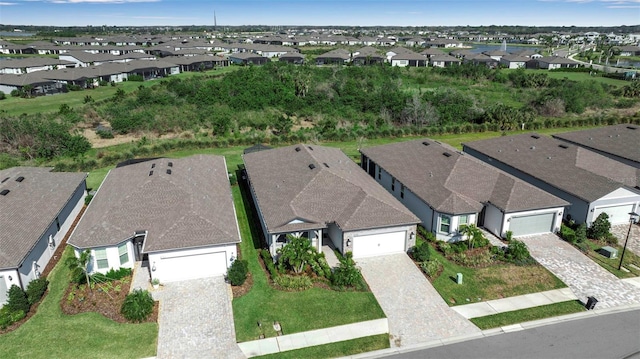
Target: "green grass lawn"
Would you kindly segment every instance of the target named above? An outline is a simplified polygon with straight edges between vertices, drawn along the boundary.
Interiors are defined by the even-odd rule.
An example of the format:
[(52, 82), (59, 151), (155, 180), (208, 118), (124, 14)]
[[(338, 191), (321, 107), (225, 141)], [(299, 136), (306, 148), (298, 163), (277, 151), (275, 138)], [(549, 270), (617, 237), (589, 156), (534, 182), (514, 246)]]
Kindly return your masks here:
[[(276, 336), (271, 325), (274, 321), (279, 321), (282, 327), (283, 334), (287, 334), (376, 319), (383, 318), (384, 314), (372, 293), (368, 292), (340, 292), (316, 288), (298, 292), (286, 292), (275, 289), (268, 285), (266, 273), (262, 269), (258, 260), (256, 247), (259, 236), (259, 225), (254, 216), (248, 194), (238, 186), (234, 186), (232, 190), (242, 237), (241, 249), (242, 257), (248, 261), (253, 280), (253, 286), (249, 293), (233, 300), (234, 320), (237, 340), (241, 342), (259, 339), (262, 330), (257, 326), (258, 321), (265, 324), (261, 327), (266, 337)], [(372, 350), (364, 347), (365, 351)]]
[(329, 344), (316, 346), (295, 350), (256, 357), (262, 359), (296, 359), (300, 358), (311, 359), (320, 359), (341, 357), (371, 351), (389, 348), (389, 336), (385, 334), (377, 335)]
[[(438, 292), (449, 305), (461, 305), (502, 298), (562, 288), (567, 287), (564, 283), (540, 265), (526, 266), (517, 266), (513, 264), (493, 264), (483, 268), (471, 268), (458, 265), (448, 260), (439, 252), (433, 248), (431, 258), (439, 261), (443, 266), (443, 271), (432, 283)], [(463, 284), (457, 284), (455, 280), (457, 273), (463, 273)]]
[[(604, 77), (602, 76), (592, 76), (588, 73), (582, 72), (565, 72), (548, 71), (544, 72), (551, 78), (558, 79), (567, 79), (575, 81), (588, 81), (590, 80), (616, 86), (624, 86), (629, 84), (631, 82), (622, 80)], [(530, 69), (526, 72), (533, 72), (546, 71), (544, 70), (534, 70)]]
[(619, 244), (611, 247), (618, 248), (618, 257), (614, 258), (609, 258), (600, 253), (599, 250), (606, 244), (601, 244), (591, 240), (587, 240), (586, 243), (589, 249), (586, 255), (599, 265), (619, 278), (627, 278), (640, 276), (640, 271), (628, 265), (633, 264), (638, 267), (640, 267), (640, 257), (635, 254), (627, 248), (623, 262), (623, 267), (628, 269), (629, 272), (617, 269), (620, 263), (620, 257), (622, 254), (623, 246)]
[(483, 317), (473, 318), (469, 320), (483, 330), (488, 329), (536, 320), (570, 314), (587, 310), (579, 300), (563, 302), (525, 309), (507, 312), (497, 314)]
[(137, 358), (153, 356), (156, 352), (158, 327), (157, 323), (131, 324), (122, 324), (114, 322), (97, 313), (85, 313), (71, 316), (63, 314), (60, 309), (60, 303), (68, 283), (68, 269), (63, 265), (63, 261), (66, 256), (73, 255), (68, 247), (63, 258), (48, 277), (50, 281), (49, 292), (39, 306), (36, 314), (15, 331), (0, 335), (0, 357), (5, 358), (110, 358)]

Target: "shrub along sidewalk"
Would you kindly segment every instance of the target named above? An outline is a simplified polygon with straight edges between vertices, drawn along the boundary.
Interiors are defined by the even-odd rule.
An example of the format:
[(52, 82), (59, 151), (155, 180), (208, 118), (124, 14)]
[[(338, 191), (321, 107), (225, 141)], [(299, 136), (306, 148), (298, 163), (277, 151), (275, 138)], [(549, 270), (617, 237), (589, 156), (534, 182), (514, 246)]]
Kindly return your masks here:
[[(117, 323), (97, 313), (86, 313), (70, 316), (63, 314), (60, 308), (60, 302), (69, 282), (69, 270), (64, 266), (64, 257), (49, 275), (49, 292), (37, 309), (37, 313), (19, 328), (14, 331), (0, 336), (0, 345), (3, 357), (10, 358), (26, 357), (33, 358), (73, 358), (80, 357), (103, 358), (136, 358), (153, 356), (156, 352), (158, 325), (154, 323), (134, 324), (123, 324)], [(63, 256), (73, 255), (68, 247)]]
[(342, 292), (318, 288), (313, 288), (298, 292), (287, 292), (274, 289), (268, 283), (267, 276), (259, 262), (256, 248), (260, 248), (258, 223), (253, 211), (252, 204), (247, 192), (240, 186), (233, 186), (232, 191), (242, 237), (241, 250), (242, 258), (248, 261), (248, 266), (253, 278), (253, 286), (249, 292), (233, 301), (234, 318), (237, 338), (239, 342), (259, 339), (260, 335), (271, 337), (277, 335), (272, 325), (276, 321), (280, 323), (282, 334), (288, 334), (375, 319), (384, 318), (384, 314), (372, 293), (351, 291)]

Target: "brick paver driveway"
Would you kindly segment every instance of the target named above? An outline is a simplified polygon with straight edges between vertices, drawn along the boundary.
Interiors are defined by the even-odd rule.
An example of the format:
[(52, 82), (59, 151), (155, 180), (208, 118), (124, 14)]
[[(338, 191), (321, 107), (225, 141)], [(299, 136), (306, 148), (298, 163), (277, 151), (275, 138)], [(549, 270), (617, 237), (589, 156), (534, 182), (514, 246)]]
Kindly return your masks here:
[(640, 289), (619, 279), (583, 254), (571, 245), (553, 234), (540, 235), (518, 238), (526, 243), (532, 256), (541, 264), (563, 281), (581, 301), (586, 302), (588, 296), (593, 296), (599, 301), (596, 308), (603, 308), (640, 303)]
[(159, 328), (157, 358), (245, 358), (236, 343), (233, 317), (230, 294), (222, 276), (218, 277), (170, 283), (165, 284), (161, 290), (154, 293), (154, 298), (160, 299)]
[(406, 346), (455, 336), (479, 333), (479, 329), (448, 306), (429, 282), (406, 254), (389, 255), (356, 260), (367, 282), (386, 315), (388, 319), (392, 346)]
[(640, 225), (636, 224), (631, 226), (631, 231), (629, 232), (629, 224), (625, 224), (621, 225), (615, 225), (611, 227), (611, 233), (618, 238), (618, 243), (622, 246), (624, 245), (628, 232), (629, 234), (629, 239), (627, 245), (627, 249), (640, 256)]

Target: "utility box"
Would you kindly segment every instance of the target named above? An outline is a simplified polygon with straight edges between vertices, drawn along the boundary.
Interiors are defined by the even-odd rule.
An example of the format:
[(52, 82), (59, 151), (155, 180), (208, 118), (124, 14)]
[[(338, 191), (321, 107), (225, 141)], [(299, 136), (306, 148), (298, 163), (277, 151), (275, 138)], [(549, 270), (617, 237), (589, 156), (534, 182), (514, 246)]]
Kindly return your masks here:
[(595, 307), (598, 301), (595, 297), (591, 296), (589, 296), (586, 304), (585, 306), (587, 310), (591, 310), (595, 309)]
[(600, 249), (600, 253), (606, 257), (612, 259), (617, 258), (618, 250), (615, 248), (609, 246), (605, 246)]
[(458, 284), (462, 284), (463, 282), (463, 274), (461, 273), (457, 273), (456, 276), (456, 283)]

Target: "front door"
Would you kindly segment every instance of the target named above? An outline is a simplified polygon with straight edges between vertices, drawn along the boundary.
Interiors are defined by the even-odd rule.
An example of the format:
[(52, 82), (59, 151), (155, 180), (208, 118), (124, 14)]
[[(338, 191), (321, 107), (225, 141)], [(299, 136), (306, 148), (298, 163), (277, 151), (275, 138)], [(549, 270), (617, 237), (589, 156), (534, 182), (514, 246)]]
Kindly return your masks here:
[(134, 237), (133, 242), (134, 252), (136, 261), (142, 261), (143, 259), (143, 246), (146, 235), (147, 234), (136, 234), (136, 237)]

